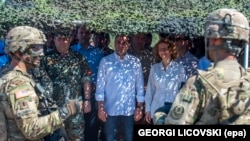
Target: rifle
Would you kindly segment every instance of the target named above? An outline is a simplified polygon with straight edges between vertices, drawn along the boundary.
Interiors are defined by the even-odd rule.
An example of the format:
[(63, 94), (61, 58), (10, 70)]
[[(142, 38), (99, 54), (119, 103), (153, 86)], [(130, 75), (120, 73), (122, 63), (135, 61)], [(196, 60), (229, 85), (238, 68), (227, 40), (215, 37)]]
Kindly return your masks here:
[(45, 95), (45, 90), (41, 85), (40, 83), (36, 83), (35, 88), (38, 92), (39, 100), (41, 105), (40, 110), (42, 115), (47, 115), (54, 111), (55, 109), (56, 111), (56, 108), (52, 108), (53, 105), (55, 105), (55, 101), (50, 98), (50, 97), (46, 95), (45, 97), (44, 93)]
[[(42, 115), (47, 115), (56, 110), (58, 108), (55, 108), (55, 101), (48, 96), (46, 95), (45, 97), (44, 93), (45, 95), (45, 90), (41, 85), (40, 83), (36, 83), (35, 88), (38, 92), (37, 95), (38, 93), (40, 104), (41, 104), (40, 111)], [(44, 140), (45, 141), (67, 141), (67, 137), (65, 133), (61, 130), (63, 129), (59, 129), (55, 130), (53, 134), (48, 135), (43, 138)]]
[(66, 93), (65, 102), (65, 103), (69, 103), (68, 102), (70, 98), (70, 90), (68, 86), (66, 86), (68, 85), (64, 86), (64, 92)]

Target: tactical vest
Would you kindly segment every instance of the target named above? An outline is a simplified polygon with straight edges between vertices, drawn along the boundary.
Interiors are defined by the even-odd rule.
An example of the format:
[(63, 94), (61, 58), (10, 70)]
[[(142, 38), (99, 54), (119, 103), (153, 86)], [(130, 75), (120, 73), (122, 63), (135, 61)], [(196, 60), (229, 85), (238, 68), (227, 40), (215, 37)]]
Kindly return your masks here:
[(250, 123), (250, 69), (246, 70), (243, 68), (241, 68), (241, 79), (228, 82), (224, 82), (217, 80), (212, 81), (208, 79), (208, 75), (199, 74), (197, 80), (202, 88), (202, 92), (200, 96), (201, 101), (199, 106), (203, 107), (197, 115), (199, 120), (195, 124), (212, 124), (235, 125), (249, 125)]
[[(4, 129), (0, 129), (1, 141), (2, 139), (5, 141), (28, 141), (23, 135), (19, 129), (18, 128), (15, 120), (13, 119), (15, 118), (9, 102), (8, 96), (6, 94), (6, 90), (9, 84), (10, 80), (14, 79), (15, 78), (19, 78), (22, 80), (24, 80), (31, 84), (33, 86), (35, 85), (34, 81), (29, 77), (22, 74), (24, 73), (18, 71), (14, 69), (12, 70), (9, 68), (5, 68), (4, 72), (1, 72), (0, 83), (0, 127)], [(42, 138), (41, 140), (38, 141), (42, 141)], [(3, 128), (6, 127), (5, 129)]]

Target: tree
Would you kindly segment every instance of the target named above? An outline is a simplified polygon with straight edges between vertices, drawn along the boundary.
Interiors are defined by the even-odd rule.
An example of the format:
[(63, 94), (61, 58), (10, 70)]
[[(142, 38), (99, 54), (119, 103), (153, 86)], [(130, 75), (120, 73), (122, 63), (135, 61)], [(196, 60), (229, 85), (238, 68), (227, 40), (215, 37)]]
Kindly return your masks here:
[(46, 31), (51, 30), (54, 26), (55, 22), (58, 21), (68, 24), (77, 24), (87, 22), (93, 30), (110, 32), (113, 33), (133, 33), (142, 32), (165, 33), (175, 33), (186, 34), (190, 36), (199, 36), (203, 34), (203, 27), (204, 19), (208, 13), (216, 9), (224, 7), (225, 8), (234, 8), (240, 11), (249, 18), (250, 16), (250, 0), (77, 0), (10, 0), (3, 0), (0, 4), (0, 35), (5, 35), (8, 30), (14, 26), (21, 25), (29, 25), (34, 26)]

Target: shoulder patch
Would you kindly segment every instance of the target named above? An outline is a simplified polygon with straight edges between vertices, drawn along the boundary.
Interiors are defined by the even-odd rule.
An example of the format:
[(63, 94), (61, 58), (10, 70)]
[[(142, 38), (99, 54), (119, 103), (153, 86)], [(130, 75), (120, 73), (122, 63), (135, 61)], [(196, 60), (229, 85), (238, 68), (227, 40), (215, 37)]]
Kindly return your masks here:
[(216, 74), (217, 78), (221, 80), (224, 79), (224, 75), (225, 75), (224, 69), (220, 68), (215, 68), (213, 72)]
[(15, 95), (16, 99), (22, 98), (28, 96), (32, 93), (29, 89), (22, 89), (24, 90), (20, 90), (16, 92), (15, 91)]

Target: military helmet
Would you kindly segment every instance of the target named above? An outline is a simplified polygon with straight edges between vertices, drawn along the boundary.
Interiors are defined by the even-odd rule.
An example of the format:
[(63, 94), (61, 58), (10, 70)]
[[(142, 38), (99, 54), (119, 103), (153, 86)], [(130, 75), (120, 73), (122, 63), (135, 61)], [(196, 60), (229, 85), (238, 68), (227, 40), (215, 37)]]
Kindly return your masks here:
[(216, 10), (208, 15), (205, 21), (205, 27), (204, 25), (205, 34), (205, 38), (215, 38), (234, 39), (239, 40), (247, 42), (249, 41), (249, 23), (246, 17), (240, 12), (234, 9), (229, 9), (224, 8)]
[(5, 51), (7, 54), (17, 52), (15, 51), (25, 52), (30, 46), (31, 45), (44, 45), (46, 41), (46, 39), (44, 33), (36, 28), (28, 26), (19, 26), (10, 30), (7, 34), (5, 41), (6, 46), (5, 47)]

